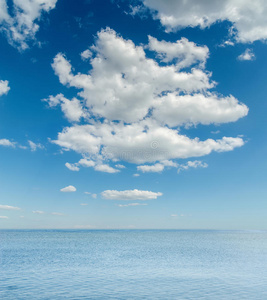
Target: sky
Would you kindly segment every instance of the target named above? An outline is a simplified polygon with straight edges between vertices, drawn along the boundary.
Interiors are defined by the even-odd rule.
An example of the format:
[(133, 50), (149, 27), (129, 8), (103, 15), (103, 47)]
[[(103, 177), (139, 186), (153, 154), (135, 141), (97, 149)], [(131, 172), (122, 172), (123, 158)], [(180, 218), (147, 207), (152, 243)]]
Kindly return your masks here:
[(267, 2), (260, 0), (248, 1), (228, 0), (222, 1), (176, 0), (0, 0), (0, 228), (5, 229), (215, 229), (266, 230), (267, 195), (266, 188), (266, 143), (267, 45)]

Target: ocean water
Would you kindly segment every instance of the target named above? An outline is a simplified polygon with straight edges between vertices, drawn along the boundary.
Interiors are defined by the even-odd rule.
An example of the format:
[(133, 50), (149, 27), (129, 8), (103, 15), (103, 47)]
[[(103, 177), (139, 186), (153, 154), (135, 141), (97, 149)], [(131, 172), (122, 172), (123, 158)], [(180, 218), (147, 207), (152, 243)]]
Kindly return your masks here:
[(267, 232), (231, 231), (190, 231), (168, 230), (35, 230), (1, 230), (0, 235), (0, 281), (0, 299), (53, 299), (196, 299), (227, 299), (249, 299), (253, 300), (262, 299), (267, 300)]

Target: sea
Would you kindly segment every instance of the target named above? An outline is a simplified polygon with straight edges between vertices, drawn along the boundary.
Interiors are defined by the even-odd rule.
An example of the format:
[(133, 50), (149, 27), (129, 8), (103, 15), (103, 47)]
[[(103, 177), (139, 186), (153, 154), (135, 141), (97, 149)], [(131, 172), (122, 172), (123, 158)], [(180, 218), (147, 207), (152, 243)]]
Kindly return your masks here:
[(51, 300), (64, 299), (154, 299), (184, 299), (239, 300), (243, 299), (258, 300), (267, 300), (267, 231), (224, 231), (202, 230), (0, 230), (0, 299), (28, 299), (32, 300), (43, 299)]

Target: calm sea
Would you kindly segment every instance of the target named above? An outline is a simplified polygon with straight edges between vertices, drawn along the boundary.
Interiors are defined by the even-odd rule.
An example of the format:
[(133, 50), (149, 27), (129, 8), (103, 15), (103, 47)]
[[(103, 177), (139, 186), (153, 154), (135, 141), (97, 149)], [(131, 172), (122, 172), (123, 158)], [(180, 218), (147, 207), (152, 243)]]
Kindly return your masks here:
[(262, 299), (267, 300), (267, 232), (231, 231), (187, 231), (165, 230), (42, 230), (24, 230), (20, 231), (2, 230), (0, 234), (1, 267), (0, 274), (0, 299), (53, 299), (195, 299), (227, 299), (249, 299), (253, 300)]

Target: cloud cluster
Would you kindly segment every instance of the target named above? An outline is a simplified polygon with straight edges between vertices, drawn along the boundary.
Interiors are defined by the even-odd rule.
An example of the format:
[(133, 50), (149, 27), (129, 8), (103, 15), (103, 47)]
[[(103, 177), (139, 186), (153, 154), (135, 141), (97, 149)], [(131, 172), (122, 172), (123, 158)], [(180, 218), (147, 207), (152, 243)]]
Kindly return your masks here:
[[(73, 124), (59, 132), (57, 139), (52, 141), (64, 150), (72, 150), (81, 154), (83, 158), (77, 163), (67, 163), (66, 167), (73, 171), (78, 171), (80, 167), (92, 167), (98, 171), (113, 173), (120, 172), (119, 167), (115, 168), (105, 163), (109, 161), (114, 162), (123, 161), (138, 164), (162, 162), (175, 159), (204, 156), (214, 151), (219, 152), (230, 151), (245, 144), (241, 137), (225, 137), (216, 140), (208, 139), (203, 141), (180, 134), (180, 126), (219, 124), (233, 122), (247, 115), (248, 108), (231, 95), (224, 97), (210, 90), (216, 86), (211, 79), (211, 74), (204, 69), (209, 53), (207, 46), (198, 46), (184, 38), (173, 43), (164, 41), (159, 41), (150, 35), (148, 45), (140, 46), (135, 45), (131, 40), (125, 40), (112, 29), (108, 28), (97, 33), (95, 44), (90, 47), (91, 54), (90, 59), (91, 68), (88, 74), (75, 73), (71, 64), (63, 54), (59, 53), (54, 59), (52, 66), (61, 83), (68, 87), (75, 87), (78, 91), (76, 97), (71, 100), (66, 99), (62, 93), (55, 96), (50, 95), (46, 100), (50, 107), (60, 106), (66, 118)], [(148, 58), (146, 51), (155, 55), (156, 59)], [(155, 168), (163, 168), (159, 164)]]
[[(39, 28), (38, 22), (44, 12), (48, 12), (55, 7), (57, 0), (12, 0), (14, 1), (0, 0), (0, 29), (7, 37), (9, 42), (12, 46), (16, 47), (20, 50), (24, 50), (29, 47), (28, 42), (35, 39), (35, 35)], [(10, 7), (7, 5), (10, 4)]]
[(162, 193), (158, 192), (145, 191), (136, 189), (132, 190), (119, 191), (115, 190), (107, 190), (102, 192), (101, 195), (104, 199), (111, 200), (146, 200), (157, 199), (158, 197), (163, 195)]
[(9, 82), (6, 80), (0, 80), (0, 96), (5, 95), (3, 94), (7, 94), (10, 89), (9, 85), (8, 87)]
[[(233, 24), (229, 31), (230, 35), (237, 41), (242, 43), (253, 42), (257, 40), (262, 40), (267, 38), (267, 21), (266, 17), (267, 11), (267, 2), (263, 0), (256, 0), (252, 1), (248, 0), (207, 0), (203, 1), (195, 0), (189, 0), (185, 1), (181, 0), (174, 1), (170, 0), (142, 0), (143, 4), (150, 9), (153, 14), (154, 18), (159, 19), (161, 23), (166, 29), (166, 31), (174, 31), (186, 27), (196, 27), (198, 26), (203, 29), (219, 21), (229, 21)], [(141, 10), (140, 6), (136, 6), (140, 8), (135, 10), (136, 15)]]

